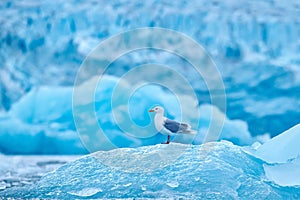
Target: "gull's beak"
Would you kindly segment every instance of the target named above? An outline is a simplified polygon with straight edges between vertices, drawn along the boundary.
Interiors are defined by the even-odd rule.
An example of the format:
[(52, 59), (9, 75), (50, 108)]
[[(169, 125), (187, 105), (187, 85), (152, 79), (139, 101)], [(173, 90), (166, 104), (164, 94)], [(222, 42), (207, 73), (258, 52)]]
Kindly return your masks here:
[(154, 112), (154, 110), (152, 109), (150, 109), (149, 112)]

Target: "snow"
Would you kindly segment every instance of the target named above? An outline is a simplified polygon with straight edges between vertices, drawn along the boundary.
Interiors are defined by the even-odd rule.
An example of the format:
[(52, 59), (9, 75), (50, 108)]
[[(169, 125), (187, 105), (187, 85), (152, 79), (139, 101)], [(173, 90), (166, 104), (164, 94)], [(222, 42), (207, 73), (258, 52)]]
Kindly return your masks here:
[[(0, 193), (0, 197), (7, 198), (37, 198), (54, 199), (91, 198), (159, 198), (228, 199), (296, 199), (300, 197), (300, 189), (296, 187), (292, 187), (286, 188), (272, 184), (266, 177), (264, 173), (263, 162), (260, 160), (243, 152), (242, 148), (225, 141), (208, 143), (201, 145), (186, 145), (173, 143), (169, 145), (160, 144), (153, 146), (147, 146), (136, 148), (122, 148), (109, 151), (101, 151), (82, 157), (77, 160), (68, 163), (62, 166), (58, 169), (45, 175), (42, 179), (35, 184), (26, 186), (21, 188), (10, 188)], [(158, 159), (161, 155), (165, 153), (165, 148), (171, 148), (170, 154), (181, 154), (181, 156), (172, 160), (166, 165), (159, 165), (164, 159)], [(149, 163), (157, 167), (153, 168), (149, 168)], [(135, 169), (128, 167), (132, 165)], [(185, 149), (182, 153), (181, 149)], [(131, 155), (128, 157), (123, 155)]]

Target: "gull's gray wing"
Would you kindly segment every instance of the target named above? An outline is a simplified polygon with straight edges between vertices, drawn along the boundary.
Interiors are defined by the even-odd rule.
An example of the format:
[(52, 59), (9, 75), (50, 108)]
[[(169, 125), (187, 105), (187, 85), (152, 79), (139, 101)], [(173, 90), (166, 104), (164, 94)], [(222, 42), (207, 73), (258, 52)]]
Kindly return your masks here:
[(167, 129), (173, 133), (178, 133), (187, 131), (190, 127), (188, 124), (184, 123), (180, 123), (176, 121), (168, 119), (165, 119), (163, 126)]

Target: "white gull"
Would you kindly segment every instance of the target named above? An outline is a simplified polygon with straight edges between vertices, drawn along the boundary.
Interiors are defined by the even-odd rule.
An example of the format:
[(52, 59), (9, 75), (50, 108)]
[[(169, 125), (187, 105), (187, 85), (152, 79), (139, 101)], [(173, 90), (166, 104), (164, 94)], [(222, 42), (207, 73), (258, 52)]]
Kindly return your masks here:
[(148, 111), (151, 112), (155, 112), (154, 123), (157, 130), (158, 131), (163, 134), (168, 135), (168, 139), (166, 143), (164, 144), (169, 144), (170, 142), (170, 137), (171, 135), (180, 134), (196, 134), (196, 131), (191, 129), (191, 125), (187, 124), (188, 123), (183, 123), (172, 120), (169, 119), (164, 116), (164, 108), (160, 106), (157, 106), (152, 109)]

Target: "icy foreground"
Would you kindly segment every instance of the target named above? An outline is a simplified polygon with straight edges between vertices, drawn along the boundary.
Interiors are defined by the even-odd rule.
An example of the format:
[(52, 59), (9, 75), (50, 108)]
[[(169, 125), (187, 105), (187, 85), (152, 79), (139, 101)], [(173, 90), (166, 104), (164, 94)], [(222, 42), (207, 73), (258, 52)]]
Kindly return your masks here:
[(47, 173), (56, 169), (62, 165), (66, 163), (75, 160), (80, 156), (5, 156), (0, 154), (0, 191), (5, 190), (11, 187), (19, 187), (37, 182), (43, 176)]
[(265, 172), (267, 177), (271, 180), (280, 185), (285, 186), (291, 186), (296, 185), (300, 186), (300, 147), (299, 143), (300, 139), (300, 124), (299, 124), (272, 139), (259, 147), (255, 153), (256, 156), (262, 159), (267, 162), (264, 166)]
[[(55, 198), (60, 199), (83, 198), (127, 198), (131, 197), (156, 198), (168, 198), (172, 197), (214, 199), (300, 199), (300, 188), (294, 187), (280, 187), (267, 180), (264, 174), (263, 161), (244, 153), (241, 147), (236, 146), (228, 142), (223, 141), (191, 146), (173, 143), (169, 145), (160, 145), (141, 147), (135, 149), (127, 148), (94, 153), (69, 163), (50, 173), (45, 176), (38, 182), (34, 185), (28, 186), (21, 188), (12, 188), (0, 193), (0, 197), (27, 198)], [(178, 155), (178, 151), (180, 154), (179, 158), (175, 160), (171, 158)]]
[(260, 147), (258, 149), (256, 153), (257, 156), (269, 163), (285, 163), (296, 158), (300, 156), (300, 147), (299, 143), (300, 139), (300, 124), (299, 124), (291, 128), (290, 129), (275, 137), (271, 140), (267, 142)]

